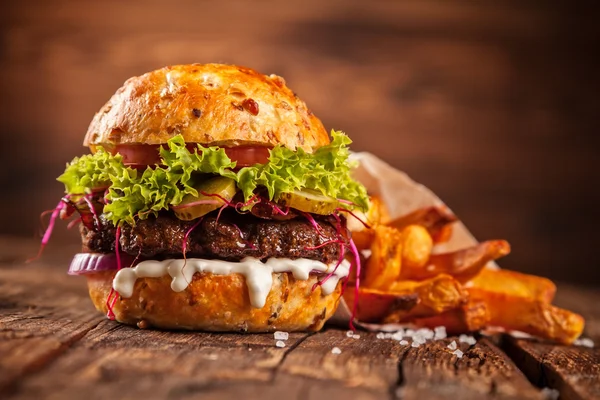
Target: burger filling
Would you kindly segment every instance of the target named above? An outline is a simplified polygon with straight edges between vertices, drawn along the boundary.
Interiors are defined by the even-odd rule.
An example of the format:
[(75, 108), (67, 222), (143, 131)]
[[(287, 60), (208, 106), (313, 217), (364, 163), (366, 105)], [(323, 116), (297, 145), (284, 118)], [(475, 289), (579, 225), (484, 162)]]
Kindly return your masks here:
[[(42, 245), (46, 243), (57, 215), (64, 219), (75, 216), (74, 224), (80, 222), (84, 253), (115, 253), (117, 274), (113, 288), (126, 277), (133, 279), (148, 269), (154, 273), (162, 268), (176, 279), (170, 266), (174, 261), (197, 266), (187, 270), (194, 272), (242, 271), (248, 281), (257, 275), (248, 271), (279, 271), (284, 264), (296, 276), (308, 276), (309, 272), (325, 273), (322, 284), (335, 275), (334, 283), (348, 275), (349, 263), (343, 259), (346, 252), (352, 250), (358, 268), (358, 255), (346, 228), (345, 215), (369, 206), (365, 188), (349, 176), (353, 165), (348, 161), (350, 140), (342, 132), (332, 132), (332, 143), (312, 153), (284, 148), (222, 148), (186, 143), (181, 136), (174, 137), (164, 146), (138, 145), (119, 145), (112, 148), (95, 148), (93, 154), (74, 159), (58, 179), (65, 184), (66, 194), (54, 211)], [(150, 260), (166, 262), (159, 267), (144, 267)], [(109, 316), (116, 297), (108, 296)]]
[[(283, 221), (259, 218), (251, 215), (240, 215), (235, 212), (223, 212), (219, 219), (212, 213), (203, 218), (195, 228), (195, 221), (183, 221), (168, 213), (140, 221), (135, 226), (127, 225), (123, 226), (120, 232), (120, 249), (123, 253), (142, 258), (165, 259), (181, 258), (185, 249), (187, 258), (213, 258), (231, 261), (239, 261), (246, 257), (252, 257), (262, 260), (273, 258), (306, 258), (320, 261), (326, 264), (334, 263), (340, 258), (341, 250), (335, 218), (317, 216), (315, 220), (320, 226), (319, 232), (302, 216)], [(100, 227), (81, 225), (84, 252), (95, 253), (115, 253), (116, 227), (100, 216)], [(343, 244), (349, 235), (341, 219), (341, 235)]]

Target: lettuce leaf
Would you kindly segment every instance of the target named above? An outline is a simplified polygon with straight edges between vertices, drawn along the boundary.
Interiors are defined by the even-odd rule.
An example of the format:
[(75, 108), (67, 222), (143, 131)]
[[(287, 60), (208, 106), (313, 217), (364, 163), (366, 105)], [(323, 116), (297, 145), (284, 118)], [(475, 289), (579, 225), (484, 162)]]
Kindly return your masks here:
[(143, 171), (125, 166), (120, 155), (112, 155), (100, 148), (95, 154), (75, 158), (57, 180), (65, 184), (66, 192), (71, 195), (90, 193), (94, 189), (108, 187), (107, 203), (104, 207), (105, 217), (116, 225), (126, 223), (134, 226), (136, 218), (144, 219), (181, 202), (185, 195), (198, 195), (194, 185), (202, 174), (217, 174), (234, 179), (247, 201), (258, 187), (266, 187), (269, 200), (277, 200), (281, 194), (306, 188), (316, 190), (328, 196), (353, 202), (348, 208), (360, 207), (364, 209), (369, 205), (365, 188), (350, 177), (352, 166), (348, 160), (350, 139), (341, 132), (332, 131), (332, 142), (311, 154), (300, 149), (294, 151), (278, 146), (270, 150), (269, 161), (265, 164), (242, 168), (237, 172), (232, 171), (236, 165), (221, 148), (198, 146), (198, 151), (191, 153), (180, 135), (168, 140), (168, 147), (160, 150), (162, 163), (154, 168), (148, 167)]

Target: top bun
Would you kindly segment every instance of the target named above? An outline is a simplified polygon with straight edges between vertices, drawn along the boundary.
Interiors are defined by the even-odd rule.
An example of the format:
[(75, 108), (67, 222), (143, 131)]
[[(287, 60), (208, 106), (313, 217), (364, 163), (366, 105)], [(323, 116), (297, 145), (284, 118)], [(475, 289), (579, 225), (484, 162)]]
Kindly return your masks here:
[(304, 103), (286, 86), (283, 78), (275, 75), (266, 76), (246, 67), (217, 64), (193, 64), (167, 67), (128, 79), (94, 117), (87, 132), (83, 145), (93, 147), (100, 145), (108, 148), (120, 144), (162, 144), (180, 133), (186, 142), (193, 142), (205, 145), (232, 146), (250, 145), (271, 147), (281, 145), (293, 150), (301, 148), (309, 153), (329, 143), (330, 139), (320, 120), (313, 115)]

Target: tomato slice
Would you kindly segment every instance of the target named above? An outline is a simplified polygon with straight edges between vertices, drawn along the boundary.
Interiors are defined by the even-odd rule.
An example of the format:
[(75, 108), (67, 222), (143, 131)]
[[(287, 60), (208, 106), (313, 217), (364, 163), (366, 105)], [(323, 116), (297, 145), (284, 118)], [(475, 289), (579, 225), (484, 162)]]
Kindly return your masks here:
[[(120, 153), (123, 158), (123, 164), (138, 168), (153, 165), (160, 164), (160, 156), (159, 151), (160, 145), (128, 144), (129, 145), (122, 144), (115, 146), (112, 150), (112, 154)], [(256, 164), (265, 164), (268, 160), (270, 148), (259, 146), (239, 146), (237, 147), (223, 147), (228, 157), (233, 161), (237, 162), (236, 167), (239, 168), (249, 166)], [(196, 146), (193, 142), (186, 145), (189, 151), (195, 151)]]

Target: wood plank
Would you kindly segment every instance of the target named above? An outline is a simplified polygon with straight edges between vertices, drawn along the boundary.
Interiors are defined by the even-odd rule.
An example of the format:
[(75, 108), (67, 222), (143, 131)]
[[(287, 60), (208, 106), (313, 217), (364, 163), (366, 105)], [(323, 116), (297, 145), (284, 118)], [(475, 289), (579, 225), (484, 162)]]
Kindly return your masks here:
[(63, 353), (74, 343), (80, 339), (103, 319), (93, 308), (89, 301), (84, 301), (88, 295), (78, 279), (69, 280), (64, 271), (60, 273), (55, 269), (39, 267), (8, 268), (4, 265), (0, 270), (0, 392), (12, 390), (15, 382), (26, 375), (42, 369)]
[[(402, 399), (444, 399), (448, 398), (471, 399), (491, 398), (514, 399), (542, 399), (540, 391), (534, 387), (508, 357), (488, 339), (481, 339), (473, 346), (464, 343), (460, 343), (453, 337), (445, 340), (430, 342), (417, 348), (410, 348), (403, 359), (401, 365), (401, 385), (398, 391)], [(465, 353), (462, 358), (457, 358), (447, 346), (452, 340), (456, 340), (458, 348)]]
[[(120, 393), (136, 393), (136, 397), (145, 393), (152, 397), (171, 397), (173, 393), (185, 392), (190, 388), (202, 387), (206, 390), (228, 382), (252, 381), (266, 383), (272, 381), (274, 372), (288, 352), (308, 335), (304, 333), (291, 333), (284, 348), (276, 347), (273, 334), (229, 334), (174, 332), (143, 330), (104, 320), (53, 363), (51, 369), (20, 382), (15, 398), (36, 398), (51, 390), (59, 398), (71, 398), (80, 393), (94, 392), (95, 398), (105, 398)], [(158, 380), (162, 384), (153, 386)]]
[[(354, 387), (365, 387), (386, 394), (398, 381), (398, 363), (407, 347), (394, 340), (377, 340), (374, 333), (358, 332), (360, 339), (349, 338), (344, 331), (329, 329), (309, 337), (287, 356), (278, 372), (280, 374), (291, 374), (313, 379), (342, 382), (346, 385)], [(332, 348), (337, 347), (341, 350), (341, 354), (332, 354)]]
[(541, 343), (531, 340), (507, 338), (504, 348), (511, 357), (516, 362), (529, 378), (533, 382), (539, 386), (555, 388), (560, 392), (561, 400), (583, 400), (600, 398), (600, 349), (574, 346), (561, 346), (545, 343)]
[[(400, 345), (397, 340), (377, 339), (375, 333), (360, 332), (360, 340), (347, 337), (344, 331), (329, 330), (322, 333), (309, 337), (287, 356), (278, 372), (278, 376), (288, 374), (331, 382), (336, 381), (344, 382), (347, 386), (368, 388), (382, 395), (392, 393), (404, 399), (419, 398), (444, 398), (451, 394), (460, 398), (512, 398), (541, 399), (540, 391), (533, 387), (507, 356), (487, 339), (483, 339), (470, 348), (465, 344), (458, 345), (465, 353), (462, 359), (457, 359), (446, 346), (453, 340), (458, 341), (457, 337), (428, 343), (417, 348)], [(338, 347), (342, 352), (338, 355), (330, 353), (333, 347)], [(400, 371), (397, 367), (401, 363)]]

